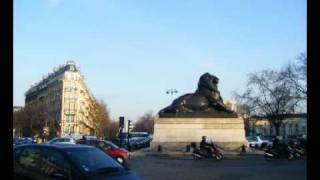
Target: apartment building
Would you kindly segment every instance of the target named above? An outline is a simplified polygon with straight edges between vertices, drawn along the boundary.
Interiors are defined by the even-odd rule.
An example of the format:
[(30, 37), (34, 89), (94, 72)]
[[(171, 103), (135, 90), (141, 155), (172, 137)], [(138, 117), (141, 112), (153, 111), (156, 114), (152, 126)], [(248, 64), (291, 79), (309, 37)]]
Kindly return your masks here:
[(42, 103), (46, 108), (47, 116), (48, 121), (53, 121), (58, 124), (59, 128), (58, 129), (57, 134), (64, 136), (65, 135), (93, 135), (95, 127), (94, 125), (95, 105), (95, 100), (85, 83), (84, 78), (81, 74), (79, 68), (75, 65), (74, 61), (68, 61), (65, 65), (61, 65), (58, 67), (54, 68), (53, 72), (43, 76), (41, 81), (31, 86), (29, 90), (25, 94), (25, 106)]
[[(307, 133), (307, 114), (305, 113), (298, 113), (296, 114), (287, 114), (279, 130), (280, 130), (280, 136), (284, 136), (288, 137), (293, 136), (299, 136), (306, 137)], [(253, 117), (250, 122), (250, 126), (249, 126), (251, 134), (252, 135), (257, 134), (267, 136), (272, 136), (276, 135), (275, 127), (266, 119), (261, 117)]]

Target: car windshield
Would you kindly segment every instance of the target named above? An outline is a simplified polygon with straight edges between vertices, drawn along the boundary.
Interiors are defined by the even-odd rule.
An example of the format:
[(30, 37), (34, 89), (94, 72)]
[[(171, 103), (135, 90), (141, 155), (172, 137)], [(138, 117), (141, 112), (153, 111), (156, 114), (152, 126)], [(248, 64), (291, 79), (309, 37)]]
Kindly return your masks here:
[(59, 138), (54, 138), (52, 139), (47, 142), (48, 144), (56, 142), (58, 139)]
[(112, 147), (118, 149), (120, 147), (115, 144), (109, 141), (104, 141)]
[(260, 139), (263, 140), (271, 140), (269, 138), (262, 136), (260, 136)]
[(98, 149), (79, 149), (73, 150), (75, 149), (67, 151), (69, 152), (66, 153), (71, 157), (72, 161), (76, 163), (83, 171), (90, 173), (106, 173), (111, 172), (120, 171), (124, 170), (124, 167), (122, 166), (102, 151)]
[(257, 141), (257, 138), (255, 137), (247, 137), (247, 140), (250, 141)]

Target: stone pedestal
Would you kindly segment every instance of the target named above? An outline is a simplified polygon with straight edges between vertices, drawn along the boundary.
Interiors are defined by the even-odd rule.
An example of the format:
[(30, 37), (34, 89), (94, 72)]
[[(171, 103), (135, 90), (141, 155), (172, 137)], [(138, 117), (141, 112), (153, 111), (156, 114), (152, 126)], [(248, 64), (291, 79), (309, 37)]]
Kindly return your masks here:
[(247, 141), (245, 137), (244, 124), (243, 119), (239, 118), (160, 118), (155, 121), (153, 141), (150, 147), (155, 148), (160, 144), (164, 149), (173, 150), (185, 150), (187, 145), (193, 142), (200, 143), (202, 136), (206, 136), (208, 141), (212, 140), (224, 149), (239, 149), (243, 144), (247, 145)]

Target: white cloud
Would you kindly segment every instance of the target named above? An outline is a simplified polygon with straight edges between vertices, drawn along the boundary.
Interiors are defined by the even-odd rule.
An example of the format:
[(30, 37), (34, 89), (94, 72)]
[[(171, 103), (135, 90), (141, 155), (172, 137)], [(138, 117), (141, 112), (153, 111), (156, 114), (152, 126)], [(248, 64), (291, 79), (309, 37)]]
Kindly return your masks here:
[(64, 0), (47, 0), (49, 7), (52, 7), (53, 8), (61, 6), (63, 4)]

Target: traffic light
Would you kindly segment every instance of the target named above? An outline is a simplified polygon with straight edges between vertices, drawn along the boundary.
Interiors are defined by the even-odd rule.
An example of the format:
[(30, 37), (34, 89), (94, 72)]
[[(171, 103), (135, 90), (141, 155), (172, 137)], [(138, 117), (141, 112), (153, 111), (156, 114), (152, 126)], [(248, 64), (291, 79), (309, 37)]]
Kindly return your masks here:
[(125, 117), (121, 116), (119, 118), (119, 134), (118, 134), (120, 141), (120, 147), (122, 147), (123, 132), (124, 124), (124, 118)]
[(133, 129), (133, 125), (131, 120), (128, 120), (128, 129), (129, 131)]
[(120, 129), (124, 128), (124, 118), (125, 117), (121, 116), (119, 118), (119, 127)]

